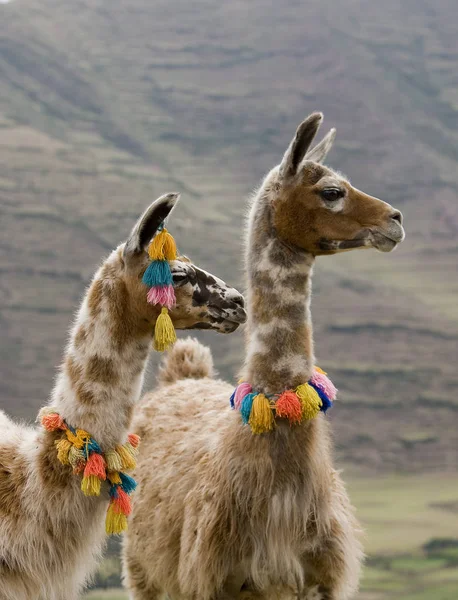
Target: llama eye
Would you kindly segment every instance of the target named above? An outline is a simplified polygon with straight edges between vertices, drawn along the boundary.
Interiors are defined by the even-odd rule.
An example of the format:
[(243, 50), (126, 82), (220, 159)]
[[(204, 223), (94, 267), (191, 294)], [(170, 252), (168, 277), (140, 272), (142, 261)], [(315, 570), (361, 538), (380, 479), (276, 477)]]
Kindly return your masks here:
[(175, 286), (178, 287), (185, 284), (188, 280), (188, 276), (185, 272), (181, 271), (182, 272), (172, 272), (173, 281)]
[(321, 191), (320, 194), (323, 199), (328, 202), (335, 202), (337, 201), (344, 196), (344, 191), (338, 188), (328, 188)]

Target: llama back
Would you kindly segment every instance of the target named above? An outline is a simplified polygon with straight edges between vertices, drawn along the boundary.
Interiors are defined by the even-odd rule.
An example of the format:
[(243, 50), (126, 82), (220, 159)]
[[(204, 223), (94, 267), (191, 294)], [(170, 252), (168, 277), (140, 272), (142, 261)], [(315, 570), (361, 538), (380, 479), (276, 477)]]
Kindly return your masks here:
[(214, 372), (213, 359), (209, 348), (203, 345), (194, 338), (188, 337), (182, 340), (178, 340), (172, 348), (163, 359), (159, 368), (158, 382), (161, 386), (173, 384), (180, 380), (187, 379), (197, 379), (210, 378), (214, 377)]

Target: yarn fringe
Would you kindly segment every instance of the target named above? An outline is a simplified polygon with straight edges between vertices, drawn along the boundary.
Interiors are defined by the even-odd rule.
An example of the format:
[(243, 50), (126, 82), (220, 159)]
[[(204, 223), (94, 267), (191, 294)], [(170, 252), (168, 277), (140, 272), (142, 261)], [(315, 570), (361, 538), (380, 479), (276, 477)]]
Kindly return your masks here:
[(63, 464), (71, 466), (75, 474), (83, 473), (81, 484), (81, 490), (87, 496), (100, 496), (102, 481), (108, 479), (111, 485), (110, 490), (110, 503), (107, 511), (106, 522), (106, 530), (108, 534), (120, 534), (127, 528), (127, 516), (131, 513), (132, 507), (129, 495), (135, 490), (137, 484), (133, 478), (122, 471), (132, 469), (136, 466), (135, 458), (138, 453), (140, 438), (135, 434), (129, 434), (127, 442), (104, 454), (99, 445), (87, 431), (73, 428), (67, 424), (58, 413), (45, 409), (40, 415), (43, 426), (47, 431), (62, 431), (62, 438), (55, 442), (58, 460)]
[(168, 313), (168, 309), (163, 306), (161, 313), (157, 319), (155, 327), (154, 346), (155, 350), (160, 351), (165, 351), (176, 342), (176, 333), (171, 319)]
[(249, 424), (253, 433), (256, 434), (261, 434), (272, 430), (274, 426), (274, 418), (268, 398), (263, 393), (256, 395), (253, 401), (249, 420)]
[(252, 385), (241, 380), (230, 397), (231, 408), (240, 411), (243, 424), (249, 424), (253, 434), (267, 433), (275, 427), (275, 417), (288, 419), (291, 425), (300, 423), (315, 418), (320, 411), (325, 413), (332, 405), (337, 393), (337, 390), (324, 371), (318, 367), (315, 367), (314, 373), (308, 382), (300, 385), (294, 390), (286, 390), (275, 398), (261, 393), (253, 392)]

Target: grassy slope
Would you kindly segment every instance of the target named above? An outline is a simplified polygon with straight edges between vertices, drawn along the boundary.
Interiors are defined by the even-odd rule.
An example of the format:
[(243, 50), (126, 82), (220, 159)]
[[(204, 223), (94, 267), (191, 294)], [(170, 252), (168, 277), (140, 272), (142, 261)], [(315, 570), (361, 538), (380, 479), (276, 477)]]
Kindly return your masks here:
[[(135, 217), (153, 197), (172, 188), (184, 192), (182, 205), (176, 212), (172, 228), (183, 249), (197, 261), (235, 284), (243, 285), (239, 257), (245, 199), (266, 169), (277, 163), (299, 120), (315, 107), (325, 111), (327, 126), (338, 125), (338, 140), (329, 162), (348, 173), (356, 185), (395, 204), (405, 212), (408, 239), (393, 256), (359, 253), (318, 261), (315, 280), (314, 312), (318, 356), (343, 393), (333, 416), (341, 459), (374, 469), (456, 468), (456, 457), (449, 452), (458, 438), (448, 425), (456, 417), (457, 293), (456, 267), (458, 222), (456, 200), (458, 181), (456, 173), (458, 90), (453, 66), (456, 55), (453, 29), (448, 18), (453, 0), (441, 0), (432, 8), (413, 2), (345, 0), (336, 21), (333, 0), (313, 0), (305, 5), (290, 1), (278, 6), (255, 0), (247, 13), (243, 1), (227, 3), (135, 0), (131, 2), (91, 0), (65, 4), (56, 0), (23, 0), (1, 6), (0, 75), (0, 212), (3, 232), (0, 247), (0, 392), (3, 405), (14, 415), (30, 418), (47, 396), (72, 313), (99, 259), (125, 237)], [(222, 374), (232, 376), (238, 364), (243, 337), (241, 331), (227, 339), (206, 333), (202, 338), (211, 344)]]

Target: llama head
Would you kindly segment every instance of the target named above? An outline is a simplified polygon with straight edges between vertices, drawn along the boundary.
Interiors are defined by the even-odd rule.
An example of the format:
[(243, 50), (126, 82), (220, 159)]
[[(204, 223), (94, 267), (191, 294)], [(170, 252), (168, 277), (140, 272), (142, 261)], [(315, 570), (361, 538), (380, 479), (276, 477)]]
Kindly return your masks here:
[[(199, 268), (184, 256), (179, 256), (176, 260), (170, 261), (176, 304), (170, 311), (170, 316), (176, 329), (211, 329), (224, 333), (231, 333), (246, 320), (243, 296), (235, 289), (217, 277)], [(147, 249), (152, 239), (161, 228), (165, 220), (171, 212), (179, 198), (179, 194), (170, 193), (163, 196), (150, 205), (136, 223), (126, 243), (118, 248), (115, 255), (129, 298), (129, 305), (134, 315), (134, 321), (140, 325), (140, 329), (145, 329), (154, 323), (161, 310), (160, 306), (151, 305), (147, 301), (148, 288), (142, 283), (142, 277), (150, 262)]]
[(331, 254), (352, 249), (373, 247), (384, 252), (392, 251), (403, 239), (402, 214), (387, 203), (368, 195), (353, 187), (344, 176), (321, 164), (331, 147), (335, 136), (334, 128), (315, 147), (310, 148), (322, 120), (322, 113), (312, 113), (299, 127), (285, 154), (281, 164), (273, 170), (264, 183), (273, 211), (273, 224), (278, 236), (287, 244), (315, 255)]

